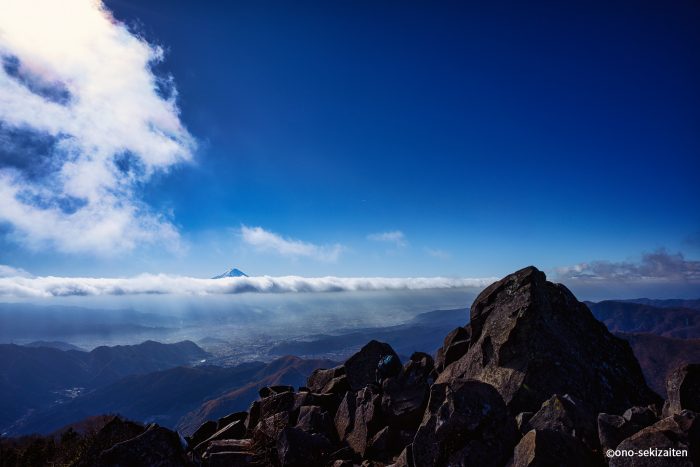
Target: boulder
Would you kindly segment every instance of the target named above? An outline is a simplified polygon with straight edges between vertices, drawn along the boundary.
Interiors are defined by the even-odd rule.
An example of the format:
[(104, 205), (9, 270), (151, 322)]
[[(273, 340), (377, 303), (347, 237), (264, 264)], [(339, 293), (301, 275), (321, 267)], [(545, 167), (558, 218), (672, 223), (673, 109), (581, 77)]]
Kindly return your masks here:
[(196, 446), (210, 437), (217, 431), (217, 422), (213, 421), (206, 421), (196, 430), (188, 440), (188, 444), (192, 447)]
[(220, 418), (217, 421), (217, 431), (227, 426), (235, 421), (241, 421), (246, 422), (248, 416), (248, 412), (235, 412)]
[(531, 430), (525, 434), (516, 446), (513, 452), (513, 456), (508, 466), (513, 467), (592, 467), (602, 465), (600, 461), (596, 459), (581, 441), (564, 432), (552, 430)]
[[(682, 412), (663, 419), (650, 426), (639, 431), (621, 442), (616, 449), (622, 451), (642, 451), (650, 449), (656, 449), (668, 453), (657, 456), (614, 456), (609, 459), (610, 467), (687, 466), (700, 465), (700, 415), (687, 409)], [(670, 450), (681, 451), (685, 450), (688, 455), (669, 456)]]
[(457, 327), (446, 336), (443, 342), (443, 346), (438, 351), (435, 366), (438, 372), (441, 372), (446, 367), (463, 356), (468, 351), (470, 336), (470, 327)]
[(533, 412), (522, 412), (515, 416), (515, 421), (518, 432), (524, 435), (526, 432), (530, 431), (529, 422), (534, 414)]
[(193, 450), (198, 453), (200, 453), (206, 449), (209, 444), (213, 441), (225, 439), (240, 439), (245, 438), (247, 432), (245, 422), (241, 420), (236, 420), (217, 431), (204, 440), (196, 444)]
[(323, 435), (330, 440), (335, 438), (335, 432), (333, 420), (329, 413), (319, 406), (302, 406), (299, 411), (298, 419), (296, 427), (307, 433), (318, 433)]
[(679, 413), (684, 409), (690, 410), (700, 413), (700, 364), (686, 364), (677, 368), (669, 374), (666, 384), (668, 401), (665, 407), (665, 416)]
[(401, 427), (415, 430), (420, 422), (427, 403), (434, 365), (432, 357), (422, 352), (418, 352), (413, 354), (396, 377), (384, 379), (382, 386), (382, 411), (388, 418), (388, 423)]
[(263, 387), (259, 389), (259, 397), (264, 398), (269, 397), (276, 394), (280, 394), (286, 392), (294, 392), (294, 387), (286, 385), (279, 385), (275, 386)]
[(643, 427), (635, 424), (618, 415), (614, 415), (602, 413), (598, 415), (597, 422), (599, 443), (603, 453), (610, 449), (614, 449), (625, 439), (642, 429)]
[(280, 464), (284, 467), (306, 467), (316, 465), (321, 465), (321, 459), (329, 453), (331, 445), (329, 441), (321, 435), (317, 434), (309, 434), (297, 428), (289, 427), (282, 430), (279, 434), (276, 444), (277, 452)]
[(119, 443), (136, 437), (144, 432), (146, 428), (139, 424), (116, 417), (107, 423), (97, 432), (78, 459), (73, 465), (77, 467), (90, 467), (98, 464), (98, 459), (103, 451)]
[(371, 385), (357, 392), (355, 403), (354, 419), (352, 427), (341, 441), (345, 441), (357, 454), (364, 457), (366, 451), (369, 443), (373, 436), (383, 424), (381, 422), (381, 397)]
[(425, 467), (447, 465), (460, 465), (503, 466), (508, 459), (516, 440), (516, 429), (514, 421), (509, 415), (503, 399), (492, 386), (479, 381), (458, 379), (447, 383), (437, 383), (432, 385), (427, 410), (413, 440), (411, 451), (413, 462), (416, 466)]
[(345, 367), (341, 365), (337, 367), (329, 369), (315, 369), (307, 379), (307, 386), (311, 392), (323, 393), (326, 386), (331, 380), (345, 375)]
[(493, 385), (503, 397), (512, 414), (539, 410), (541, 404), (555, 394), (568, 394), (586, 403), (594, 414), (602, 412), (619, 414), (631, 406), (641, 406), (660, 403), (660, 398), (646, 384), (640, 367), (627, 342), (612, 335), (565, 286), (548, 282), (544, 273), (533, 267), (528, 267), (510, 275), (491, 285), (479, 294), (470, 311), (471, 338), (467, 353), (440, 373), (437, 381), (442, 384), (459, 378), (475, 379)]
[(655, 408), (651, 406), (642, 407), (637, 406), (627, 409), (623, 414), (623, 418), (630, 423), (644, 428), (657, 422), (658, 418)]
[(339, 406), (334, 418), (334, 423), (339, 440), (345, 440), (352, 429), (354, 424), (355, 411), (356, 407), (356, 394), (353, 392), (346, 392)]
[(581, 402), (575, 400), (569, 395), (562, 396), (555, 394), (542, 404), (541, 408), (530, 419), (527, 424), (528, 429), (560, 431), (577, 438), (592, 450), (597, 450), (599, 446), (598, 433), (595, 416), (583, 407)]
[(170, 467), (187, 466), (188, 462), (184, 452), (182, 440), (178, 434), (152, 423), (143, 433), (131, 439), (117, 444), (101, 453), (98, 464), (105, 467), (110, 466), (139, 466)]
[(380, 360), (390, 356), (400, 365), (400, 359), (389, 344), (379, 342), (375, 340), (372, 340), (346, 361), (344, 365), (347, 378), (347, 382), (351, 391), (357, 391), (372, 383), (377, 382), (377, 371), (379, 366)]

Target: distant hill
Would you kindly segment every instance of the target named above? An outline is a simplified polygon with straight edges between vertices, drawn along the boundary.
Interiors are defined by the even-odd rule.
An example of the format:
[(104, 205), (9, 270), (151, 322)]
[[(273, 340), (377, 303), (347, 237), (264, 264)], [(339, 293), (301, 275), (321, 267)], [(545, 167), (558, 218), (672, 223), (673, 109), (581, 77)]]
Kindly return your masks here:
[(649, 386), (662, 396), (666, 397), (665, 381), (669, 372), (684, 363), (700, 363), (700, 339), (682, 339), (659, 336), (648, 334), (635, 334), (617, 333), (616, 335), (628, 341), (633, 349), (635, 355), (641, 366)]
[(262, 386), (285, 385), (297, 387), (305, 385), (309, 375), (317, 368), (331, 368), (337, 363), (329, 360), (306, 360), (292, 356), (286, 356), (272, 362), (259, 370), (249, 383), (229, 391), (205, 402), (196, 409), (184, 415), (176, 427), (181, 433), (189, 434), (198, 428), (204, 421), (221, 417), (234, 412), (247, 410), (252, 402), (258, 398), (258, 391)]
[(398, 354), (407, 357), (417, 350), (433, 354), (442, 345), (445, 334), (457, 327), (465, 325), (469, 319), (469, 309), (453, 309), (451, 310), (438, 310), (419, 314), (406, 324), (384, 327), (355, 329), (344, 331), (340, 330), (335, 335), (323, 334), (311, 336), (302, 340), (290, 340), (273, 346), (269, 353), (273, 355), (297, 355), (307, 357), (329, 356), (338, 359), (345, 359), (367, 342), (373, 339), (389, 343), (396, 350)]
[(668, 337), (685, 338), (700, 338), (700, 309), (659, 307), (627, 301), (615, 301), (609, 300), (596, 303), (590, 302), (586, 303), (596, 318), (601, 321), (613, 332), (636, 333), (649, 333)]
[(82, 391), (107, 385), (128, 375), (148, 373), (181, 365), (189, 365), (209, 357), (208, 353), (189, 340), (173, 344), (162, 344), (151, 340), (138, 345), (109, 347), (99, 347), (90, 352), (71, 350), (66, 351), (47, 347), (30, 347), (11, 344), (0, 344), (0, 415), (0, 433), (9, 425), (29, 411), (45, 408), (59, 401), (63, 401), (74, 397)]
[(69, 343), (61, 341), (36, 341), (28, 343), (22, 345), (26, 347), (45, 347), (52, 348), (64, 351), (73, 350), (80, 351), (84, 351), (86, 350), (79, 347)]
[(700, 299), (656, 299), (641, 298), (637, 299), (617, 300), (618, 301), (648, 305), (663, 308), (688, 308), (698, 310), (700, 310)]
[(132, 375), (85, 393), (72, 400), (32, 414), (12, 427), (11, 434), (49, 433), (76, 420), (104, 413), (118, 413), (131, 419), (143, 422), (153, 422), (172, 428), (176, 427), (186, 434), (192, 433), (206, 417), (218, 417), (240, 409), (245, 410), (258, 396), (258, 389), (263, 386), (275, 384), (288, 384), (298, 386), (304, 384), (309, 374), (316, 368), (335, 366), (334, 362), (326, 360), (304, 360), (294, 357), (285, 357), (269, 363), (253, 362), (227, 368), (214, 366), (178, 367), (146, 374)]

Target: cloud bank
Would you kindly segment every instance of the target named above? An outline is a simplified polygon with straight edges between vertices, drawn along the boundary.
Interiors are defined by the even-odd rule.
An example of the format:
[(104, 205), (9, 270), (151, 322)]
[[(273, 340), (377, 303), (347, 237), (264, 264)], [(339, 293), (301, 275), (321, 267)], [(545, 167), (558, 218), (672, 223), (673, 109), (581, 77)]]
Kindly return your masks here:
[(682, 253), (670, 254), (664, 249), (660, 249), (654, 252), (643, 254), (640, 262), (622, 262), (596, 261), (558, 268), (557, 272), (560, 279), (565, 279), (590, 282), (608, 281), (613, 282), (677, 282), (700, 283), (700, 261), (687, 260)]
[(341, 244), (327, 245), (319, 245), (294, 239), (286, 238), (280, 235), (266, 230), (261, 227), (254, 227), (242, 226), (240, 232), (243, 242), (259, 251), (268, 252), (272, 252), (283, 257), (298, 258), (303, 257), (328, 262), (336, 262), (344, 249)]
[(402, 231), (397, 230), (395, 231), (382, 232), (370, 234), (367, 237), (367, 239), (373, 241), (389, 243), (393, 243), (396, 247), (401, 248), (407, 246), (408, 243), (404, 234)]
[(0, 201), (0, 221), (13, 227), (14, 237), (32, 247), (51, 247), (66, 252), (87, 252), (110, 253), (131, 249), (144, 242), (177, 243), (179, 235), (172, 223), (140, 201), (138, 190), (154, 173), (166, 171), (175, 164), (191, 160), (195, 142), (181, 122), (171, 79), (156, 77), (151, 66), (164, 58), (162, 49), (149, 43), (115, 20), (101, 2), (92, 0), (3, 0), (0, 4)]
[(361, 278), (327, 277), (309, 278), (297, 276), (272, 277), (268, 276), (254, 277), (241, 277), (217, 279), (206, 279), (178, 276), (146, 274), (131, 278), (23, 277), (0, 277), (0, 297), (27, 298), (49, 298), (54, 297), (162, 294), (202, 296), (206, 295), (252, 293), (310, 293), (329, 292), (384, 291), (468, 288), (481, 289), (496, 280), (495, 278), (446, 278), (442, 277), (420, 278), (397, 278), (369, 277)]

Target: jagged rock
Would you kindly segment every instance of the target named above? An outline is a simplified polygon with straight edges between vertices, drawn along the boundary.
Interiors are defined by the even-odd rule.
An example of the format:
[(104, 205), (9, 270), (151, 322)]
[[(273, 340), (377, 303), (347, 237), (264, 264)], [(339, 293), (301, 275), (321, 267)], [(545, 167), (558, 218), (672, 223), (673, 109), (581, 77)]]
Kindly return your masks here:
[(205, 421), (192, 435), (188, 441), (189, 446), (193, 447), (196, 446), (210, 437), (216, 433), (217, 429), (217, 422), (213, 421)]
[(331, 439), (335, 438), (335, 433), (333, 420), (327, 411), (318, 406), (302, 406), (299, 411), (298, 419), (296, 427), (307, 433), (318, 433), (323, 435), (330, 440)]
[(332, 379), (325, 385), (321, 391), (321, 393), (326, 394), (334, 394), (341, 395), (350, 389), (346, 375), (342, 375)]
[(400, 359), (389, 344), (379, 342), (375, 340), (372, 340), (356, 353), (347, 360), (344, 365), (349, 386), (352, 391), (357, 391), (372, 383), (377, 382), (377, 372), (379, 363), (381, 359), (388, 356), (392, 356), (400, 365)]
[(416, 352), (411, 357), (402, 370), (395, 378), (386, 378), (382, 385), (382, 410), (389, 418), (389, 423), (401, 427), (415, 429), (421, 421), (428, 399), (430, 385), (433, 381), (431, 376), (434, 366), (432, 357), (422, 352)]
[(261, 398), (271, 397), (270, 396), (287, 392), (294, 392), (294, 388), (292, 386), (284, 385), (279, 385), (275, 386), (263, 387), (259, 389), (259, 394)]
[(569, 395), (562, 396), (555, 394), (542, 404), (541, 408), (530, 419), (527, 425), (530, 429), (559, 431), (570, 435), (580, 440), (592, 450), (597, 450), (599, 446), (598, 434), (595, 416), (583, 407), (581, 402), (575, 400)]
[(394, 463), (387, 467), (414, 467), (415, 465), (413, 461), (412, 452), (412, 447), (409, 443), (404, 449), (397, 458)]
[(252, 440), (248, 439), (240, 440), (217, 440), (210, 443), (202, 456), (202, 461), (204, 465), (210, 466), (246, 466), (253, 465), (254, 454), (252, 451)]
[(282, 412), (291, 412), (294, 408), (296, 397), (295, 393), (291, 392), (282, 392), (264, 398), (260, 400), (260, 418), (263, 419)]
[(470, 336), (470, 327), (457, 327), (446, 336), (444, 340), (443, 345), (438, 351), (435, 366), (438, 372), (443, 371), (445, 367), (462, 357), (468, 351)]
[(636, 406), (628, 409), (623, 413), (623, 418), (630, 423), (641, 427), (642, 428), (649, 426), (658, 421), (658, 417), (655, 410), (651, 406), (643, 407)]
[(513, 451), (513, 457), (508, 465), (510, 467), (589, 467), (601, 465), (593, 456), (581, 441), (561, 431), (547, 430), (531, 430), (522, 438)]
[(665, 407), (664, 415), (668, 416), (679, 413), (684, 409), (700, 412), (700, 364), (687, 364), (681, 366), (673, 371), (668, 377), (666, 381), (668, 401)]
[(284, 467), (306, 467), (320, 464), (321, 459), (330, 451), (331, 444), (324, 436), (317, 434), (309, 434), (297, 428), (289, 427), (282, 430), (279, 434), (276, 445), (280, 464)]
[(515, 418), (516, 426), (519, 433), (524, 434), (531, 430), (530, 429), (529, 422), (534, 414), (533, 412), (520, 412)]
[(91, 467), (98, 464), (98, 458), (102, 452), (119, 443), (136, 437), (145, 431), (145, 427), (139, 424), (125, 420), (115, 416), (99, 430), (78, 460), (74, 463), (75, 467)]
[(688, 456), (679, 457), (657, 456), (653, 457), (637, 456), (617, 456), (610, 458), (609, 465), (613, 467), (672, 466), (687, 466), (700, 465), (700, 415), (687, 409), (682, 412), (663, 419), (648, 427), (641, 430), (623, 441), (617, 446), (616, 450), (631, 450), (636, 451), (649, 449), (670, 450), (668, 449), (686, 450)]
[(459, 378), (473, 378), (493, 385), (503, 397), (511, 412), (537, 411), (543, 402), (554, 394), (569, 394), (591, 406), (592, 413), (621, 413), (630, 406), (660, 403), (660, 398), (647, 387), (639, 365), (627, 342), (612, 335), (565, 286), (548, 282), (542, 272), (533, 267), (528, 267), (510, 275), (486, 288), (477, 298), (471, 308), (471, 338), (468, 352), (440, 374), (437, 381), (443, 383)]
[(315, 369), (307, 379), (307, 386), (311, 392), (324, 393), (324, 388), (334, 379), (345, 375), (345, 367), (341, 365), (337, 367), (329, 369)]
[(516, 440), (516, 427), (509, 415), (503, 399), (492, 386), (479, 381), (458, 379), (447, 383), (435, 383), (431, 388), (429, 402), (422, 422), (415, 436), (412, 446), (412, 457), (416, 466), (425, 467), (447, 465), (463, 465), (502, 466), (509, 457)]
[(177, 433), (152, 423), (142, 434), (129, 440), (121, 442), (102, 452), (99, 458), (99, 466), (133, 466), (174, 467), (188, 465), (181, 439)]
[(621, 416), (602, 413), (600, 413), (597, 420), (599, 441), (601, 450), (604, 454), (608, 449), (614, 449), (625, 439), (642, 429), (642, 427), (630, 422)]
[(248, 412), (235, 412), (220, 418), (217, 421), (217, 431), (227, 426), (235, 421), (241, 421), (245, 422), (248, 417)]
[(341, 400), (339, 396), (334, 394), (320, 394), (309, 392), (303, 392), (295, 394), (295, 401), (292, 410), (296, 413), (304, 406), (318, 406), (329, 413), (333, 417)]
[(352, 392), (346, 392), (346, 393), (341, 402), (334, 418), (334, 422), (339, 440), (345, 440), (352, 429), (354, 424), (354, 419), (356, 407), (356, 394)]
[(370, 385), (362, 390), (358, 391), (355, 402), (354, 421), (350, 430), (342, 441), (345, 441), (359, 456), (364, 456), (371, 438), (381, 426), (380, 415), (381, 407), (381, 397)]
[(290, 426), (290, 414), (287, 412), (280, 412), (261, 419), (254, 431), (254, 438), (256, 439), (265, 438), (269, 440), (275, 440), (283, 429)]
[(206, 449), (209, 444), (213, 441), (225, 439), (241, 439), (245, 437), (247, 432), (244, 420), (236, 420), (217, 431), (209, 437), (202, 441), (196, 444), (193, 450), (198, 453), (200, 453)]

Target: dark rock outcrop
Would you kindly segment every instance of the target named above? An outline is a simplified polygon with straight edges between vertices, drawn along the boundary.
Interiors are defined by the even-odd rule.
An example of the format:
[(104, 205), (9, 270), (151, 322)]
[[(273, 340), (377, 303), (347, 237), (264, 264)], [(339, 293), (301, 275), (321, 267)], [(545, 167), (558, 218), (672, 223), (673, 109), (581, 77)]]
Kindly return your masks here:
[(615, 467), (668, 466), (687, 466), (700, 465), (700, 415), (687, 409), (663, 419), (648, 427), (643, 429), (621, 442), (616, 449), (637, 452), (651, 449), (685, 451), (688, 455), (679, 455), (673, 456), (668, 453), (655, 456), (617, 456), (610, 459), (609, 466)]
[(517, 439), (515, 423), (508, 413), (503, 399), (493, 387), (485, 383), (472, 380), (454, 380), (448, 383), (436, 383), (431, 387), (430, 398), (423, 420), (417, 431), (411, 448), (413, 463), (418, 466), (465, 465), (498, 466), (503, 465), (510, 455)]
[(526, 411), (537, 411), (543, 402), (554, 394), (568, 394), (591, 405), (592, 412), (622, 413), (631, 406), (659, 403), (661, 399), (647, 387), (639, 365), (627, 343), (611, 334), (567, 288), (547, 281), (544, 273), (533, 267), (528, 267), (510, 275), (486, 288), (477, 298), (471, 308), (471, 338), (468, 352), (439, 375), (438, 382), (446, 382), (459, 378), (472, 378), (491, 384), (498, 390), (513, 414)]
[(396, 362), (400, 362), (399, 358), (390, 345), (372, 340), (359, 351), (347, 360), (344, 365), (346, 373), (348, 385), (352, 391), (357, 391), (363, 388), (369, 384), (378, 382), (378, 371), (380, 360), (386, 357), (389, 357)]
[(532, 430), (525, 434), (514, 449), (513, 456), (508, 467), (593, 467), (602, 465), (585, 446), (581, 441), (566, 433), (560, 431), (546, 430)]

